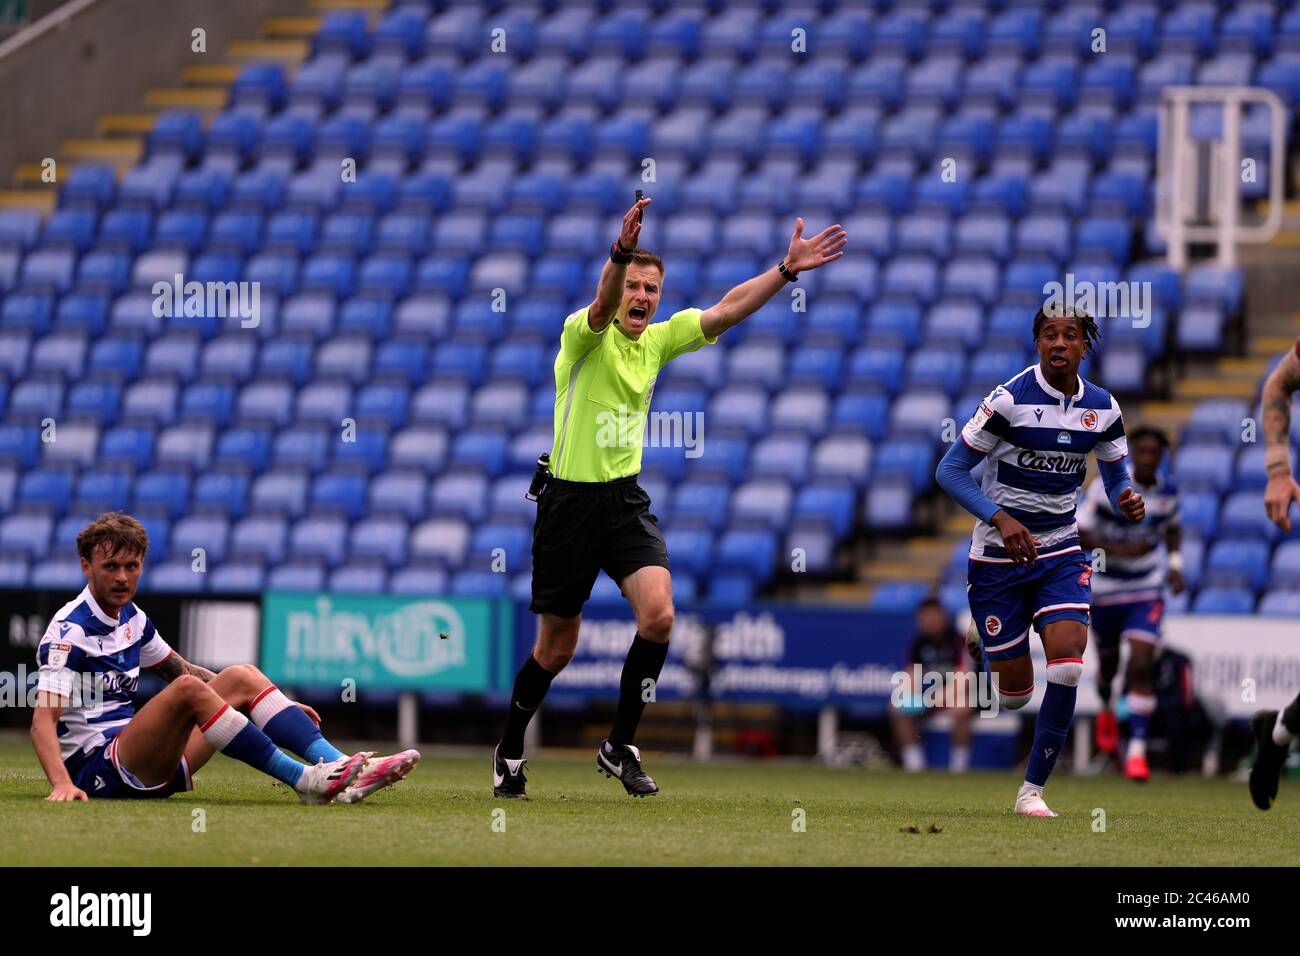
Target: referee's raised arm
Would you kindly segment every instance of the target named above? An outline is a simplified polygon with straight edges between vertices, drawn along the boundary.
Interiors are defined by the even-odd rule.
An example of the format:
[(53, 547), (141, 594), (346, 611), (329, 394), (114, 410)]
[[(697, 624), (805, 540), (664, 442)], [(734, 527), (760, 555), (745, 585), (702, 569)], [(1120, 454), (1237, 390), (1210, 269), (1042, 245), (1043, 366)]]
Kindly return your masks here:
[(588, 324), (593, 332), (600, 332), (613, 320), (623, 296), (626, 270), (636, 246), (642, 223), (642, 210), (651, 203), (650, 197), (638, 200), (625, 215), (621, 232), (611, 251), (610, 260), (606, 262), (602, 270), (595, 297), (588, 310)]
[(733, 288), (716, 304), (703, 312), (700, 319), (702, 332), (711, 341), (723, 332), (739, 323), (762, 307), (788, 282), (795, 282), (800, 272), (815, 269), (842, 256), (848, 237), (839, 223), (828, 227), (810, 239), (803, 239), (804, 220), (797, 217), (794, 231), (785, 257), (779, 264)]

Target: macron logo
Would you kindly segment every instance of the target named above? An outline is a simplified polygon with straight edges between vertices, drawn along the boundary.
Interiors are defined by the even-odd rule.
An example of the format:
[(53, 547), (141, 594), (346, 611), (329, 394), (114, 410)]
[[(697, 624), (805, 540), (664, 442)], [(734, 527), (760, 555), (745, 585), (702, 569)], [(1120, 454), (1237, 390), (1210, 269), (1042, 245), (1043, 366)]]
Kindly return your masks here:
[(57, 893), (51, 897), (50, 925), (57, 927), (131, 927), (134, 936), (148, 936), (151, 931), (151, 893), (81, 893), (78, 886), (73, 885), (69, 893)]

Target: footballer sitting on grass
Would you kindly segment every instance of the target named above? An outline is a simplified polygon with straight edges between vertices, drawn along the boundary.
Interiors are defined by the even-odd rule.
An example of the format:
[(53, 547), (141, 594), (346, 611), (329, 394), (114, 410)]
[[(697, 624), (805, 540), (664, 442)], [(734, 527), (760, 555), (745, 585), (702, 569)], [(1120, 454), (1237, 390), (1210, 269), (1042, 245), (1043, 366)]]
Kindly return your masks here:
[[(656, 783), (645, 772), (633, 738), (646, 703), (642, 695), (647, 681), (657, 681), (665, 660), (674, 616), (668, 555), (646, 492), (637, 483), (642, 454), (642, 433), (656, 378), (667, 362), (709, 344), (763, 306), (799, 274), (840, 258), (847, 238), (838, 223), (804, 239), (802, 218), (798, 218), (783, 262), (733, 288), (708, 310), (686, 309), (652, 325), (664, 282), (664, 265), (656, 255), (636, 245), (648, 199), (640, 198), (627, 214), (600, 277), (594, 301), (565, 318), (554, 366), (556, 397), (549, 479), (539, 494), (533, 544), (532, 611), (541, 616), (538, 641), (516, 676), (505, 732), (493, 755), (493, 794), (499, 797), (524, 797), (524, 731), (554, 679), (572, 658), (579, 636), (581, 613), (601, 569), (618, 584), (634, 611), (637, 628), (622, 671), (616, 715), (608, 738), (598, 747), (597, 769), (620, 780), (629, 795), (643, 797), (659, 792)], [(630, 419), (617, 442), (602, 440), (603, 420), (626, 409)]]
[[(38, 694), (31, 727), (32, 744), (53, 789), (46, 800), (69, 801), (97, 798), (158, 798), (193, 789), (193, 777), (218, 750), (291, 786), (305, 804), (354, 803), (407, 775), (420, 758), (414, 749), (382, 758), (368, 752), (346, 755), (322, 737), (314, 710), (289, 700), (252, 665), (234, 665), (216, 673), (188, 662), (166, 644), (144, 612), (133, 603), (149, 542), (144, 526), (129, 516), (110, 511), (82, 530), (76, 542), (88, 587), (57, 612), (38, 646)], [(169, 680), (168, 685), (136, 713), (132, 700), (142, 666)], [(280, 746), (301, 757), (301, 762), (282, 752)]]

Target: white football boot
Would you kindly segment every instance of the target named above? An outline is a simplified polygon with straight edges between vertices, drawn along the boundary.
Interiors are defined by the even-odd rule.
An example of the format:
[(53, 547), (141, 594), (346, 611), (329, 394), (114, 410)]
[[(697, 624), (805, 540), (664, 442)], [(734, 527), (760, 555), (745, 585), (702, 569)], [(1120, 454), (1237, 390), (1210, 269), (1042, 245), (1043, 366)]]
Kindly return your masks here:
[(1043, 792), (1041, 788), (1027, 782), (1022, 784), (1018, 792), (1014, 807), (1015, 814), (1043, 817), (1055, 817), (1058, 815), (1048, 808), (1043, 799)]
[(337, 798), (339, 803), (348, 804), (358, 803), (374, 792), (402, 780), (419, 762), (420, 754), (413, 748), (390, 756), (376, 757), (371, 754), (364, 768), (349, 787)]
[(343, 757), (328, 763), (321, 759), (314, 765), (307, 765), (295, 789), (304, 804), (323, 805), (331, 802), (350, 786), (362, 771), (369, 756), (365, 752)]

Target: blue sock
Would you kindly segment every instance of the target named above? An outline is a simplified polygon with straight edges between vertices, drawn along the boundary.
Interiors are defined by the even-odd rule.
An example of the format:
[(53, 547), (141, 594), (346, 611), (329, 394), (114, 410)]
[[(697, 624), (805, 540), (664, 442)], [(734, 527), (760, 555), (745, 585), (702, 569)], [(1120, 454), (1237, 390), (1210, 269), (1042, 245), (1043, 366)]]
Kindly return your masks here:
[(1127, 700), (1129, 716), (1129, 731), (1131, 740), (1145, 742), (1147, 738), (1151, 716), (1155, 708), (1155, 699), (1152, 695), (1139, 694), (1131, 692), (1127, 695)]
[(226, 705), (203, 726), (201, 731), (207, 740), (218, 750), (274, 777), (292, 787), (296, 787), (305, 769), (304, 765), (278, 750), (271, 738), (239, 712)]
[(250, 708), (250, 714), (253, 720), (275, 744), (286, 749), (313, 764), (323, 758), (327, 763), (346, 756), (323, 738), (318, 726), (301, 708), (291, 701), (272, 684), (254, 699)]
[(348, 756), (340, 751), (326, 739), (319, 737), (307, 747), (302, 756), (313, 765), (322, 759), (328, 763)]
[(1082, 672), (1082, 660), (1049, 661), (1047, 672), (1047, 686), (1035, 725), (1035, 735), (1025, 776), (1026, 782), (1038, 787), (1044, 787), (1064, 746), (1073, 718), (1077, 695), (1077, 684)]

